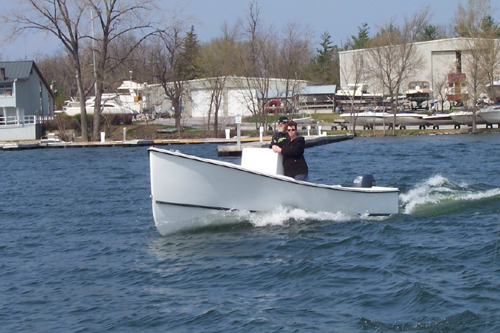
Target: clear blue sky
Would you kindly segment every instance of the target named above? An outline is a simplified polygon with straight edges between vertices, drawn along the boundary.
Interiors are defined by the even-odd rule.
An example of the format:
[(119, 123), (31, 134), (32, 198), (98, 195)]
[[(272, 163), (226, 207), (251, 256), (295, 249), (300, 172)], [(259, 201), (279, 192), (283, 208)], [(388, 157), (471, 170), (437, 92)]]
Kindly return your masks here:
[[(410, 16), (428, 4), (432, 15), (431, 23), (435, 25), (442, 25), (449, 30), (459, 3), (466, 4), (466, 0), (418, 0), (320, 0), (261, 0), (257, 2), (261, 10), (261, 17), (265, 25), (271, 25), (279, 32), (290, 20), (294, 20), (309, 28), (314, 34), (313, 44), (316, 48), (320, 40), (319, 36), (326, 31), (330, 33), (333, 42), (339, 46), (345, 43), (351, 35), (356, 35), (359, 27), (362, 23), (368, 23), (372, 34), (376, 32), (378, 28), (391, 20), (395, 20), (397, 24), (401, 24), (405, 15)], [(193, 22), (197, 35), (202, 42), (207, 42), (220, 34), (220, 28), (224, 20), (231, 24), (245, 17), (250, 1), (244, 0), (157, 0), (163, 7), (168, 8), (175, 5), (184, 7), (183, 16), (197, 19)], [(34, 59), (37, 54), (52, 53), (60, 48), (59, 43), (52, 38), (48, 38), (43, 34), (32, 34), (26, 37), (18, 38), (14, 43), (4, 43), (0, 53), (4, 60)], [(496, 21), (500, 21), (499, 11), (496, 7), (496, 1), (492, 1), (492, 15)], [(13, 6), (16, 2), (9, 0), (1, 0), (4, 8)], [(5, 28), (0, 31), (5, 36)]]

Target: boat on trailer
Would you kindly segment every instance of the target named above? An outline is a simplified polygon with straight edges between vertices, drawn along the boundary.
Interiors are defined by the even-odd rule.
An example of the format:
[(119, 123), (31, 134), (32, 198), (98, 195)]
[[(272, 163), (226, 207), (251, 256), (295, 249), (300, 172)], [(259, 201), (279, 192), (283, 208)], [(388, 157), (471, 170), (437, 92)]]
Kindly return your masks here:
[(369, 110), (365, 110), (365, 111), (353, 114), (349, 113), (341, 114), (341, 116), (345, 121), (350, 123), (355, 121), (357, 126), (363, 126), (363, 129), (372, 129), (376, 126), (382, 126), (391, 128), (394, 122), (402, 129), (406, 129), (407, 126), (417, 126), (424, 129), (429, 125), (429, 122), (425, 120), (425, 114), (422, 114), (411, 111), (403, 111), (397, 112), (395, 116), (394, 113)]
[(231, 216), (237, 217), (241, 212), (250, 213), (268, 212), (280, 206), (298, 208), (311, 212), (331, 212), (352, 215), (384, 216), (398, 213), (398, 198), (399, 192), (397, 188), (375, 186), (372, 175), (363, 175), (356, 178), (353, 187), (319, 184), (295, 180), (282, 174), (282, 156), (267, 148), (244, 148), (242, 156), (242, 165), (216, 160), (197, 157), (170, 150), (149, 147), (152, 207), (155, 224), (161, 236), (226, 222), (234, 222)]
[(477, 115), (481, 118), (486, 122), (491, 125), (496, 124), (500, 127), (500, 105), (491, 105), (477, 111)]

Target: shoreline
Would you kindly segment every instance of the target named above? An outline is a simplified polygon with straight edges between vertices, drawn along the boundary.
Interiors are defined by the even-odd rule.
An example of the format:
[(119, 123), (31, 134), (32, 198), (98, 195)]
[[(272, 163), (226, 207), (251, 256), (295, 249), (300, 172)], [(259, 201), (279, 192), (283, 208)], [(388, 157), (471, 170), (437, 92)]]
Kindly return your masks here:
[[(134, 138), (125, 141), (117, 140), (107, 140), (103, 142), (98, 141), (94, 142), (65, 142), (61, 141), (45, 142), (39, 140), (0, 141), (0, 150), (20, 150), (50, 148), (86, 148), (109, 147), (121, 146), (126, 147), (174, 145), (183, 144), (205, 144), (209, 143), (216, 144), (236, 144), (238, 140), (235, 136), (228, 139), (224, 138), (196, 137), (185, 134), (184, 137), (178, 138), (156, 139), (150, 139)], [(459, 129), (411, 129), (399, 130), (398, 128), (393, 136), (391, 129), (381, 130), (382, 129), (370, 130), (357, 130), (355, 135), (348, 131), (340, 131), (326, 130), (327, 136), (353, 136), (353, 138), (360, 137), (379, 137), (410, 136), (418, 136), (425, 135), (429, 136), (473, 134), (470, 127)], [(500, 133), (500, 128), (478, 128), (475, 134), (496, 134)], [(241, 136), (240, 143), (255, 143), (260, 142), (260, 137), (256, 136)], [(264, 136), (262, 139), (262, 144), (269, 144), (272, 136)], [(313, 138), (318, 135), (303, 136)]]

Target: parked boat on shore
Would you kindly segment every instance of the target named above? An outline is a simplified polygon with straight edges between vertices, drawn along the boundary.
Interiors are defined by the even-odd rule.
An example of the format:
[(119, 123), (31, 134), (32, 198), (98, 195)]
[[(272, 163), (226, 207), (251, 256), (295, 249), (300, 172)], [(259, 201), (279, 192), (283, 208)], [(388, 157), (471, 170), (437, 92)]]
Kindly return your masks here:
[(439, 129), (439, 126), (452, 125), (456, 127), (454, 128), (460, 128), (460, 123), (456, 122), (448, 113), (436, 113), (432, 115), (427, 115), (422, 118), (434, 127), (432, 128), (435, 129)]
[[(430, 85), (428, 81), (413, 81), (408, 84), (408, 89), (405, 94), (406, 94), (406, 98), (408, 102), (412, 103), (413, 101), (416, 105), (415, 106), (411, 105), (413, 109), (419, 109), (423, 107), (423, 103), (429, 101), (432, 97), (431, 92)], [(425, 108), (429, 109), (428, 103)]]
[(477, 115), (489, 124), (498, 124), (500, 128), (500, 105), (491, 105), (477, 111)]
[(385, 126), (392, 127), (393, 123), (394, 123), (402, 129), (404, 129), (408, 126), (419, 126), (419, 128), (424, 128), (430, 123), (424, 119), (425, 115), (411, 111), (402, 111), (395, 114), (388, 112), (380, 112), (371, 110), (367, 110), (356, 114), (345, 113), (340, 116), (345, 119), (346, 122), (351, 122), (355, 121), (357, 126), (363, 126), (364, 129), (372, 129), (376, 126)]
[[(460, 111), (455, 111), (449, 114), (452, 119), (458, 123), (462, 125), (472, 126), (474, 117), (474, 113), (472, 111), (462, 110), (458, 110)], [(481, 124), (487, 124), (489, 123), (479, 116), (478, 112), (477, 111), (475, 117), (476, 121), (476, 125)]]
[(295, 207), (313, 212), (331, 212), (349, 215), (389, 215), (398, 213), (398, 195), (400, 191), (396, 188), (375, 186), (369, 177), (359, 177), (354, 187), (345, 187), (338, 185), (327, 185), (298, 181), (282, 175), (280, 159), (280, 155), (267, 148), (250, 148), (244, 149), (241, 166), (231, 163), (188, 155), (179, 152), (152, 147), (148, 149), (150, 160), (151, 194), (154, 220), (160, 235), (166, 235), (181, 231), (222, 223), (229, 217), (244, 212), (254, 213), (271, 211), (277, 207)]

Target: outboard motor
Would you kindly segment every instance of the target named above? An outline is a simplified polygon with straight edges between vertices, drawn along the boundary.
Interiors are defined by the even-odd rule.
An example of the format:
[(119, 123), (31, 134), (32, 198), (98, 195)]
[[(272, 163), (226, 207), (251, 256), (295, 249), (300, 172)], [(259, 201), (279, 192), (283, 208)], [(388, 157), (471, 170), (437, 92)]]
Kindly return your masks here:
[(364, 174), (364, 175), (360, 175), (355, 178), (353, 182), (353, 187), (364, 188), (370, 188), (373, 186), (375, 186), (375, 180), (372, 174)]

